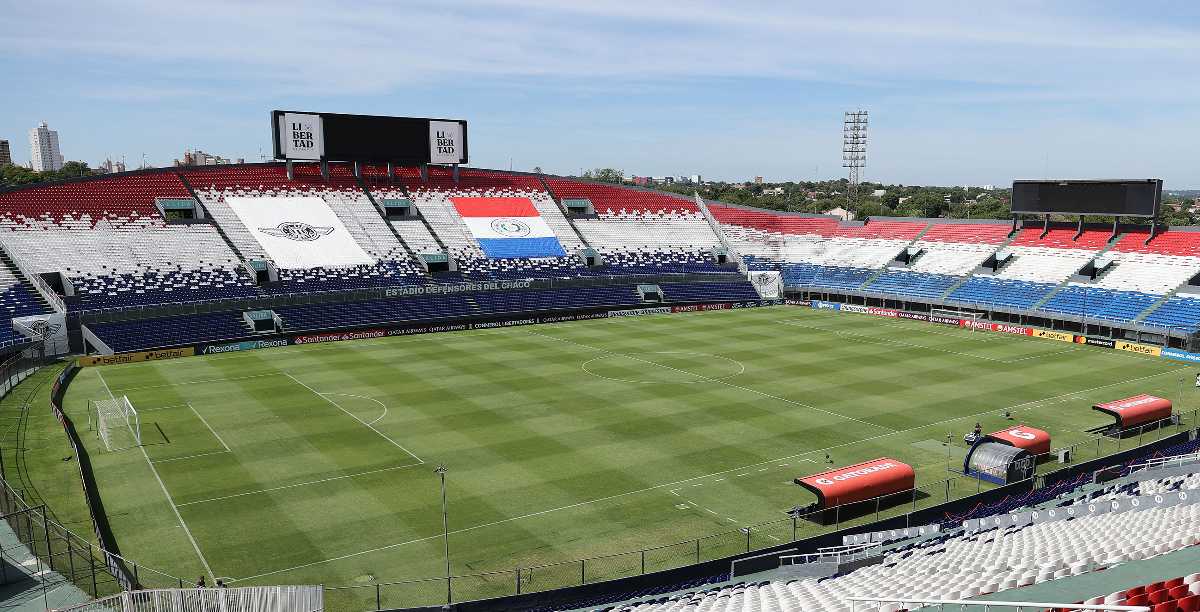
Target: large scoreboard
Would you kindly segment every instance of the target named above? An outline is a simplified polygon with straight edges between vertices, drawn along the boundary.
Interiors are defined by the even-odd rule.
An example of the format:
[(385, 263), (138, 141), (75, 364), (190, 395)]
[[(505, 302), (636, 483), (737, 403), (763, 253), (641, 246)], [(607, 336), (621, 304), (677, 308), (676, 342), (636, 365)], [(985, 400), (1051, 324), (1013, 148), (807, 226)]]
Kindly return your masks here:
[(271, 113), (275, 159), (321, 161), (353, 161), (375, 163), (393, 163), (409, 165), (428, 164), (464, 164), (468, 162), (467, 143), (467, 124), (464, 120), (320, 113), (275, 110)]
[(1136, 180), (1019, 180), (1013, 182), (1011, 211), (1016, 214), (1112, 215), (1120, 216), (1153, 217), (1157, 215), (1161, 201), (1162, 179), (1140, 179)]

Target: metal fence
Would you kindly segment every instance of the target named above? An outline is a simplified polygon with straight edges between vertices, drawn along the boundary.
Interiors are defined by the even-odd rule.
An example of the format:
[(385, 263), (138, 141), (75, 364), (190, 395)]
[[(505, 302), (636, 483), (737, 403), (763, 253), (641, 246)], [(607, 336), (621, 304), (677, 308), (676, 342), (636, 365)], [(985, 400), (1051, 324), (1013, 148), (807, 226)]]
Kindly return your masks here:
[(21, 566), (30, 551), (38, 561), (40, 570), (55, 572), (93, 597), (102, 597), (122, 590), (122, 581), (112, 570), (107, 561), (114, 557), (120, 559), (131, 571), (135, 580), (141, 583), (165, 586), (182, 586), (182, 579), (149, 569), (129, 560), (105, 551), (87, 539), (80, 536), (50, 518), (44, 505), (30, 506), (21, 492), (11, 487), (7, 482), (0, 480), (0, 515), (16, 535), (20, 545), (0, 548), (0, 581), (8, 582), (3, 561), (18, 561), (12, 565)]
[(226, 588), (155, 589), (151, 590), (127, 591), (97, 600), (62, 609), (57, 612), (321, 612), (324, 608), (322, 587), (305, 585)]
[[(426, 606), (507, 596), (572, 587), (684, 567), (782, 545), (833, 532), (848, 527), (873, 523), (881, 519), (904, 516), (907, 520), (918, 510), (972, 496), (996, 486), (970, 476), (956, 475), (918, 488), (857, 503), (756, 524), (674, 543), (583, 559), (479, 573), (341, 586), (325, 587), (330, 608), (341, 609), (369, 605), (381, 609)], [(1097, 436), (1093, 439), (1066, 447), (1072, 449), (1070, 464), (1106, 456), (1197, 427), (1200, 411), (1190, 411), (1175, 421), (1162, 424), (1155, 428), (1143, 427), (1121, 437)], [(1059, 448), (1042, 457), (1033, 476), (1025, 481), (1035, 486), (1047, 475), (1068, 465), (1055, 463)]]

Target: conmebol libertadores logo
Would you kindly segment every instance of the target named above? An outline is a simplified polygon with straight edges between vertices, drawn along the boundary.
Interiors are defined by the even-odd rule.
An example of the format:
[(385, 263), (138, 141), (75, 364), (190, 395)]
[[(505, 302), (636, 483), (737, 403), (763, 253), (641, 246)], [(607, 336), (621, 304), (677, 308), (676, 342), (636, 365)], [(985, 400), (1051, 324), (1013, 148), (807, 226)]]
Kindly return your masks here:
[(259, 230), (266, 234), (291, 240), (298, 241), (313, 241), (331, 233), (334, 228), (330, 226), (315, 226), (302, 222), (291, 221), (289, 222), (281, 222), (275, 228), (260, 227)]

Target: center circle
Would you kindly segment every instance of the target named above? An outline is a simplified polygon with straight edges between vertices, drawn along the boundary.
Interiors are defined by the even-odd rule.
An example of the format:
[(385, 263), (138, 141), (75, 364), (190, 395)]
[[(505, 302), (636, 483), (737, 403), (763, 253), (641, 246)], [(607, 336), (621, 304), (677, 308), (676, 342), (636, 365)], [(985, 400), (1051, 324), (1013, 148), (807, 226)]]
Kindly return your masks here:
[(745, 372), (745, 365), (738, 360), (708, 353), (676, 351), (651, 352), (603, 355), (583, 362), (580, 367), (585, 373), (607, 380), (632, 384), (692, 384), (727, 380)]

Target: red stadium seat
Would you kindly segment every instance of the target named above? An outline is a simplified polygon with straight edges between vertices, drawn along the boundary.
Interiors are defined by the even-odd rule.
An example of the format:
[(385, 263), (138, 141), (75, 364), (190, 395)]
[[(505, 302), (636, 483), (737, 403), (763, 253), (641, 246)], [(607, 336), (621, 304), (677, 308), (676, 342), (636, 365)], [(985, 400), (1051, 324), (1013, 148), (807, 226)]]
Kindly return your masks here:
[(1179, 584), (1180, 585), (1169, 587), (1167, 588), (1169, 595), (1174, 599), (1180, 599), (1189, 595), (1189, 585)]
[(1196, 595), (1190, 595), (1177, 601), (1178, 608), (1180, 612), (1197, 612), (1200, 608), (1200, 596)]
[(1152, 612), (1176, 612), (1176, 605), (1174, 601), (1169, 601), (1171, 602), (1160, 603), (1153, 606)]

